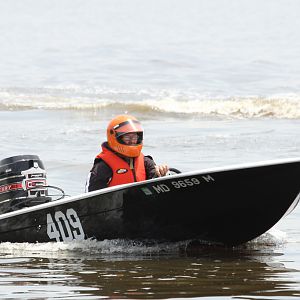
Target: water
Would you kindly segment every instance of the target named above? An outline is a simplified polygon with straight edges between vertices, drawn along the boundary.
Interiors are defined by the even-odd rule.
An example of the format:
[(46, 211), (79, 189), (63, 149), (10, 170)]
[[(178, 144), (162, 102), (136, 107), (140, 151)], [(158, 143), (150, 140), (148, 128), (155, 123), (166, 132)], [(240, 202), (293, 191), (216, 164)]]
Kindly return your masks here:
[[(105, 128), (112, 116), (121, 113), (133, 114), (142, 121), (145, 131), (144, 153), (152, 155), (157, 163), (166, 163), (183, 171), (266, 160), (300, 156), (300, 65), (299, 0), (257, 1), (236, 0), (228, 1), (164, 0), (156, 1), (120, 0), (84, 1), (12, 0), (0, 2), (0, 159), (14, 155), (37, 153), (45, 164), (49, 183), (63, 188), (68, 195), (83, 193), (87, 174), (105, 136)], [(273, 230), (256, 241), (237, 249), (186, 249), (186, 240), (175, 244), (141, 245), (132, 241), (87, 241), (79, 243), (37, 244), (0, 243), (0, 297), (4, 299), (44, 299), (157, 298), (250, 299), (297, 299), (300, 295), (300, 257), (299, 206), (293, 213), (279, 222)]]
[(279, 244), (279, 233), (275, 233), (273, 237), (265, 235), (260, 241), (239, 249), (228, 249), (204, 248), (195, 252), (184, 251), (184, 243), (148, 247), (119, 240), (98, 242), (88, 241), (77, 243), (38, 244), (34, 245), (2, 243), (0, 247), (3, 254), (0, 261), (1, 281), (0, 295), (10, 299), (15, 298), (22, 299), (62, 299), (93, 299), (110, 298), (150, 299), (211, 297), (221, 299), (276, 299), (288, 299), (299, 296), (299, 272), (291, 266), (291, 262), (287, 261), (288, 257), (298, 259), (298, 255), (284, 254), (285, 250), (283, 244)]

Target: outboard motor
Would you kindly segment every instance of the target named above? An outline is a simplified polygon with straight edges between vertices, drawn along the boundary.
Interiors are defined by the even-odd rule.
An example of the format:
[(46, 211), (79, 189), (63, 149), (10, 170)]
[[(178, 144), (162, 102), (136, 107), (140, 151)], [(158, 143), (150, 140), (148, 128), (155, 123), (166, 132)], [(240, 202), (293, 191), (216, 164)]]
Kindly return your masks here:
[(43, 164), (37, 155), (21, 155), (19, 156), (14, 156), (0, 161), (0, 213), (3, 213), (16, 210), (25, 207), (27, 207), (51, 201), (51, 197), (48, 197), (48, 192), (46, 178), (46, 172)]

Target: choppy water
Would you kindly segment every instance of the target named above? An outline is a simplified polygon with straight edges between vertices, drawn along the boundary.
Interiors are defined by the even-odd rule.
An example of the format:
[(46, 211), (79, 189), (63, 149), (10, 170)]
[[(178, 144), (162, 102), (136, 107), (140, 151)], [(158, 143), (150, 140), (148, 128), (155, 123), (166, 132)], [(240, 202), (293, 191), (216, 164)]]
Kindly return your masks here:
[[(296, 0), (279, 1), (213, 0), (209, 1), (183, 0), (140, 1), (136, 0), (72, 0), (56, 1), (13, 0), (0, 2), (0, 159), (18, 154), (38, 154), (45, 164), (49, 183), (63, 188), (69, 196), (83, 192), (86, 176), (105, 136), (106, 125), (113, 115), (121, 113), (134, 114), (141, 120), (145, 129), (144, 154), (151, 154), (158, 163), (166, 163), (183, 171), (257, 161), (300, 156), (300, 45), (299, 18), (300, 2)], [(299, 206), (295, 211), (276, 226), (276, 230), (240, 249), (186, 249), (186, 243), (155, 245), (142, 245), (129, 241), (87, 241), (82, 243), (34, 244), (0, 243), (0, 299), (41, 299), (164, 298), (255, 299), (297, 299), (300, 295), (300, 239)]]
[(0, 265), (1, 284), (0, 295), (8, 299), (16, 298), (21, 299), (95, 299), (108, 298), (153, 299), (202, 297), (212, 299), (287, 299), (300, 296), (298, 270), (294, 268), (290, 258), (299, 259), (299, 254), (286, 254), (282, 233), (276, 231), (272, 234), (265, 235), (256, 241), (237, 249), (205, 248), (195, 250), (186, 248), (187, 243), (166, 244), (146, 246), (132, 242), (119, 240), (98, 242), (94, 241), (48, 244), (20, 244), (2, 243), (0, 247), (2, 254)]

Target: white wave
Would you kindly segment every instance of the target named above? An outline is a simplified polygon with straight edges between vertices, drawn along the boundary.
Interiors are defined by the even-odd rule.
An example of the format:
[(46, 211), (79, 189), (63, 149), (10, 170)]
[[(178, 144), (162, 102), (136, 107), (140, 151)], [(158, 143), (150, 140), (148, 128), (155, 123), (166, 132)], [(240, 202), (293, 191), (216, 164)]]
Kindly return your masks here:
[[(94, 239), (89, 239), (81, 241), (61, 242), (35, 243), (16, 243), (4, 242), (0, 243), (0, 251), (2, 256), (23, 257), (47, 257), (51, 258), (58, 257), (75, 257), (83, 255), (88, 256), (103, 255), (107, 256), (112, 255), (141, 256), (145, 255), (178, 254), (193, 251), (198, 251), (215, 246), (220, 247), (220, 245), (208, 243), (203, 241), (191, 240), (187, 240), (176, 242), (139, 241), (119, 239), (98, 241)], [(263, 249), (267, 247), (280, 247), (288, 241), (285, 233), (279, 230), (271, 229), (271, 230), (252, 241), (238, 247), (236, 249)]]
[(0, 90), (0, 110), (40, 109), (51, 110), (86, 110), (99, 111), (105, 109), (109, 110), (128, 111), (138, 113), (156, 113), (177, 114), (189, 116), (199, 115), (204, 116), (234, 118), (273, 118), (300, 119), (300, 95), (283, 95), (264, 97), (251, 96), (247, 97), (227, 97), (203, 95), (191, 92), (169, 91), (147, 91), (143, 90), (137, 91), (118, 91), (101, 89), (89, 90), (78, 90), (73, 88), (71, 89), (49, 89), (25, 90)]
[(59, 256), (60, 257), (65, 256), (67, 257), (81, 255), (115, 255), (119, 254), (128, 255), (144, 255), (166, 253), (177, 253), (186, 247), (187, 241), (172, 243), (141, 242), (132, 240), (126, 240), (120, 239), (99, 241), (91, 239), (82, 241), (60, 242), (36, 243), (14, 243), (6, 242), (0, 243), (0, 251), (2, 255), (8, 255), (24, 257), (32, 256), (55, 257)]
[(180, 101), (172, 99), (165, 99), (158, 101), (147, 102), (147, 104), (152, 106), (155, 110), (167, 112), (190, 114), (198, 114), (212, 116), (220, 116), (236, 118), (255, 118), (268, 117), (281, 118), (296, 119), (300, 118), (300, 102), (288, 99), (264, 98), (256, 98), (250, 99), (236, 98), (234, 99), (212, 99), (188, 101)]
[(262, 248), (270, 246), (276, 247), (280, 247), (284, 245), (284, 244), (288, 242), (287, 235), (286, 233), (280, 230), (273, 228), (267, 232), (255, 239), (247, 243), (247, 247), (252, 248)]

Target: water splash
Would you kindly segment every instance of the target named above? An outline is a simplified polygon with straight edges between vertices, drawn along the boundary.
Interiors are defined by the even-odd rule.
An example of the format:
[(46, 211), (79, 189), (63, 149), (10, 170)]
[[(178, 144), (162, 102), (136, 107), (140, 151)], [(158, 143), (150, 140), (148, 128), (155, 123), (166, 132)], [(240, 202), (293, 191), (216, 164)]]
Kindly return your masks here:
[[(196, 241), (187, 240), (176, 242), (168, 242), (160, 243), (151, 240), (147, 241), (140, 241), (119, 239), (99, 241), (92, 239), (82, 241), (38, 243), (12, 243), (8, 242), (0, 243), (0, 251), (3, 255), (11, 255), (15, 257), (26, 257), (30, 256), (37, 257), (63, 257), (78, 256), (82, 255), (87, 256), (96, 256), (123, 255), (130, 256), (153, 255), (164, 255), (190, 253), (200, 253), (209, 248), (216, 249), (218, 247), (219, 251), (224, 247), (201, 241)], [(280, 246), (286, 243), (286, 234), (281, 231), (273, 229), (254, 240), (233, 249), (239, 251), (243, 249), (249, 250), (252, 249), (261, 250), (270, 247), (272, 248)]]

